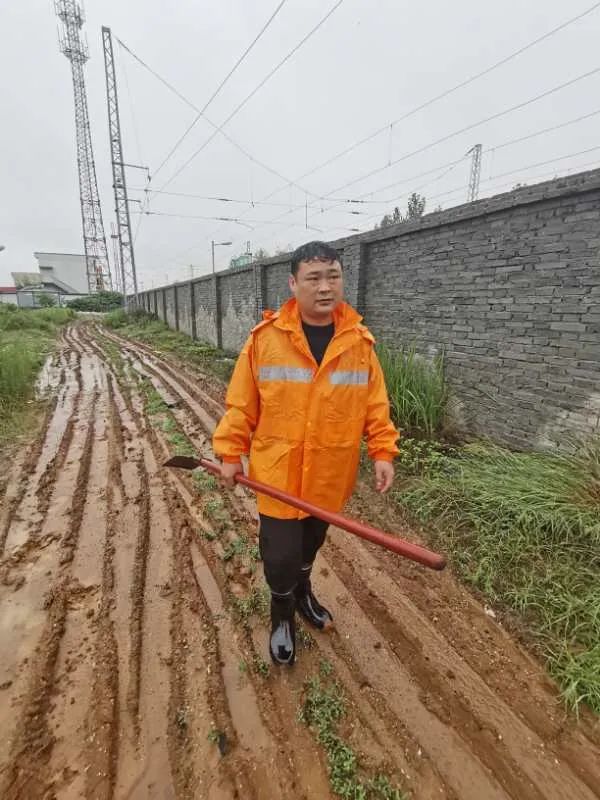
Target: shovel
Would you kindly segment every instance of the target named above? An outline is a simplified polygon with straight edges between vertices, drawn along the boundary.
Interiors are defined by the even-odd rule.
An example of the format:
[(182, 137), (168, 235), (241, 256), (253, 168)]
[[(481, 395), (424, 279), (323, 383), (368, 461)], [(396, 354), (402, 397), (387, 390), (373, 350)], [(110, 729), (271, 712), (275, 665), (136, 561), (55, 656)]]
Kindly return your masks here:
[[(338, 527), (434, 570), (442, 570), (447, 565), (444, 557), (425, 548), (338, 513), (328, 511), (266, 484), (249, 479), (239, 472), (235, 477), (236, 482), (249, 488), (255, 492), (267, 495)], [(221, 465), (209, 460), (186, 456), (174, 456), (165, 462), (163, 466), (174, 467), (190, 470), (202, 467), (217, 476), (221, 476)]]

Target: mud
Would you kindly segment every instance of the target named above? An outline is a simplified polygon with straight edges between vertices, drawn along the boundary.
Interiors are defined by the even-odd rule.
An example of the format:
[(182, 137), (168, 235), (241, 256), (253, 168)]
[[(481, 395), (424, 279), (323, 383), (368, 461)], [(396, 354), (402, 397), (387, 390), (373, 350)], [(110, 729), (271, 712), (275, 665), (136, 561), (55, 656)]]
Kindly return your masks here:
[[(333, 631), (302, 633), (297, 665), (291, 670), (266, 669), (267, 621), (259, 614), (242, 614), (243, 603), (262, 589), (261, 566), (249, 555), (256, 544), (256, 513), (252, 496), (239, 488), (231, 495), (160, 466), (171, 450), (163, 424), (146, 409), (143, 381), (148, 381), (169, 407), (176, 424), (200, 454), (211, 457), (210, 434), (223, 409), (223, 387), (213, 378), (91, 324), (70, 326), (41, 374), (40, 389), (48, 399), (37, 437), (0, 475), (4, 501), (0, 518), (0, 726), (0, 796), (8, 800), (166, 798), (289, 800), (332, 797), (324, 750), (297, 717), (306, 682), (326, 659), (345, 694), (347, 713), (342, 729), (368, 775), (385, 772), (410, 798), (472, 800), (590, 800), (600, 797), (600, 730), (597, 719), (585, 711), (578, 720), (566, 714), (554, 686), (535, 657), (448, 572), (438, 575), (333, 529), (315, 570), (314, 586), (337, 620)], [(366, 486), (359, 486), (352, 510), (389, 530), (416, 540), (414, 532)]]

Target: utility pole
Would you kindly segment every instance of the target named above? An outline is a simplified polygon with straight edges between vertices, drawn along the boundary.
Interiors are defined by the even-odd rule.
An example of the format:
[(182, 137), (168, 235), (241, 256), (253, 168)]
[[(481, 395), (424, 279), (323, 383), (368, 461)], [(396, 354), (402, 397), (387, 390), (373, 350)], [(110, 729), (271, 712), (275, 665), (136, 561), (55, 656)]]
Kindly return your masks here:
[(472, 202), (478, 199), (481, 170), (482, 148), (482, 144), (477, 144), (467, 152), (467, 155), (472, 154), (471, 168), (470, 175), (468, 193), (468, 202)]
[(126, 184), (125, 165), (123, 157), (115, 66), (111, 32), (110, 28), (103, 26), (102, 33), (104, 56), (110, 142), (114, 193), (122, 279), (122, 291), (124, 299), (124, 308), (128, 308), (130, 294), (133, 298), (133, 304), (137, 306), (138, 300), (138, 290), (134, 251)]
[(78, 173), (84, 247), (88, 287), (90, 293), (111, 289), (111, 275), (97, 183), (91, 136), (84, 72), (84, 65), (89, 57), (89, 50), (86, 42), (82, 41), (80, 33), (85, 18), (78, 0), (55, 0), (55, 12), (63, 24), (59, 34), (59, 44), (61, 51), (71, 63), (74, 97)]

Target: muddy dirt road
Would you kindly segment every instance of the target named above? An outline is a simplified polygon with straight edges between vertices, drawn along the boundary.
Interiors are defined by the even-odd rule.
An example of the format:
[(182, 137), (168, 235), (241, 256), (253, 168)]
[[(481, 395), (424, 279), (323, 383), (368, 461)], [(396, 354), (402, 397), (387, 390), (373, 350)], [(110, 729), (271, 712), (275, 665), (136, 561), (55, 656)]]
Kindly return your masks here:
[[(342, 731), (371, 775), (382, 772), (414, 799), (453, 798), (461, 800), (588, 800), (600, 797), (600, 729), (591, 717), (567, 718), (544, 671), (448, 573), (440, 576), (333, 530), (316, 568), (319, 591), (337, 619), (333, 634), (304, 634), (295, 669), (275, 672), (264, 663), (267, 633), (260, 563), (256, 564), (256, 527), (253, 500), (240, 489), (225, 498), (213, 482), (158, 467), (184, 434), (200, 454), (210, 455), (210, 434), (222, 410), (223, 389), (217, 382), (89, 324), (69, 327), (45, 376), (52, 398), (40, 437), (8, 467), (0, 521), (0, 796), (5, 800), (47, 798), (184, 798), (282, 800), (332, 798), (324, 750), (297, 715), (306, 682), (326, 660), (343, 688), (348, 708)], [(358, 499), (376, 522), (377, 506), (365, 488)]]

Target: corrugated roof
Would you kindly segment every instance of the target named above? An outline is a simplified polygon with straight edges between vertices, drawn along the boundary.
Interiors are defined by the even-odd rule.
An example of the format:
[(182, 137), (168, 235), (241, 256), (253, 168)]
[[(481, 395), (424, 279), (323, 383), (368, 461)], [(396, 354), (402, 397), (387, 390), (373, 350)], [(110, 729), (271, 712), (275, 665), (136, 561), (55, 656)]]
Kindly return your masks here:
[(38, 272), (11, 272), (12, 277), (17, 288), (20, 288), (25, 286), (36, 285), (41, 282), (41, 274)]

